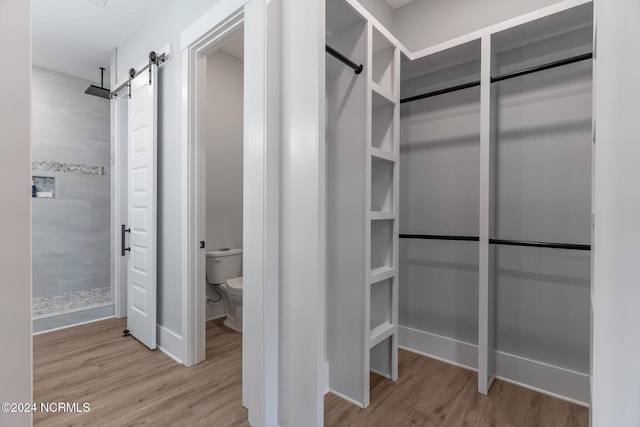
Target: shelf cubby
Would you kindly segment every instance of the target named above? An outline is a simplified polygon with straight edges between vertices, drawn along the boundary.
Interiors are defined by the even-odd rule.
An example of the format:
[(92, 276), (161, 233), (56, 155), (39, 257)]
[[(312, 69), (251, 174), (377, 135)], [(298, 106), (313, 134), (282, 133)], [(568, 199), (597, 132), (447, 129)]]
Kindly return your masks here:
[(393, 231), (394, 229), (394, 220), (378, 220), (376, 221), (371, 221), (371, 269), (373, 270), (384, 267), (394, 267), (393, 247), (394, 239)]
[(376, 212), (389, 212), (393, 211), (393, 205), (394, 175), (395, 163), (381, 158), (373, 157), (371, 159), (372, 176), (371, 189), (371, 211)]
[(388, 324), (392, 324), (392, 310), (391, 305), (393, 290), (393, 279), (390, 278), (371, 284), (370, 305), (370, 328), (372, 331), (381, 326)]
[(379, 85), (389, 92), (394, 93), (394, 63), (395, 47), (375, 28), (373, 28), (372, 47), (372, 66), (371, 75), (372, 81)]
[(394, 152), (393, 142), (394, 132), (394, 121), (396, 105), (390, 99), (385, 97), (374, 91), (372, 95), (372, 147), (389, 152)]
[(394, 339), (395, 327), (389, 326), (386, 330), (382, 331), (377, 335), (378, 339), (376, 340), (371, 340), (370, 361), (371, 371), (386, 378), (391, 378), (391, 372), (393, 372), (393, 355)]

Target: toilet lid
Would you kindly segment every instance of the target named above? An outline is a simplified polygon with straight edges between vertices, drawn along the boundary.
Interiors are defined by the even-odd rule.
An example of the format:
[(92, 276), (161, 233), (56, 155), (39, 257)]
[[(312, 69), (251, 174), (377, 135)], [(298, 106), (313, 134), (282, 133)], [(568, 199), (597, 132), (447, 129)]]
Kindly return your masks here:
[(228, 280), (227, 282), (227, 286), (232, 289), (235, 290), (242, 291), (243, 289), (243, 278), (241, 277), (236, 277), (238, 278), (233, 278)]

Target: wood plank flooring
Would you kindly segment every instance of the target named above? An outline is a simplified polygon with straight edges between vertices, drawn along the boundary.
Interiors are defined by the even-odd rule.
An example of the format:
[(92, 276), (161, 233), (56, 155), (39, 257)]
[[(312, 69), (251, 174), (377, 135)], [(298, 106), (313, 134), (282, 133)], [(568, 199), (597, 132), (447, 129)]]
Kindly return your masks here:
[[(220, 320), (207, 323), (207, 361), (188, 369), (178, 364), (159, 351), (150, 351), (131, 337), (121, 337), (127, 321), (120, 318), (34, 336), (34, 402), (89, 402), (92, 410), (87, 413), (35, 413), (34, 426), (195, 426), (247, 426), (247, 412), (241, 405), (241, 335), (223, 327)], [(399, 354), (399, 379), (395, 383), (376, 375), (371, 376), (371, 406), (363, 410), (330, 394), (325, 397), (325, 425), (329, 427), (420, 426), (458, 426), (577, 427), (588, 426), (588, 409), (499, 381), (494, 384), (488, 397), (477, 393), (477, 375), (473, 372), (401, 350)]]
[(248, 426), (247, 412), (241, 405), (241, 335), (222, 326), (222, 320), (207, 322), (207, 361), (189, 368), (180, 365), (158, 350), (150, 351), (132, 337), (122, 337), (122, 330), (126, 328), (126, 319), (112, 319), (40, 335), (34, 337), (34, 402), (89, 402), (91, 410), (87, 413), (34, 413), (34, 426), (41, 426)]
[(366, 409), (358, 408), (331, 394), (325, 396), (325, 426), (348, 426), (359, 427), (390, 426), (459, 427), (463, 426), (566, 427), (588, 427), (588, 409), (501, 381), (495, 381), (488, 396), (477, 393), (477, 373), (406, 351), (399, 350), (399, 378), (396, 383), (375, 374), (371, 374), (371, 405)]

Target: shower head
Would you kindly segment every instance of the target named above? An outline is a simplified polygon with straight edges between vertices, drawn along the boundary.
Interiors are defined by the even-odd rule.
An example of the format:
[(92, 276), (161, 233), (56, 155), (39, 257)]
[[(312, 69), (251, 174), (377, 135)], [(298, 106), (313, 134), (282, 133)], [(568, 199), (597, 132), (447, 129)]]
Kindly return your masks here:
[(99, 87), (95, 85), (91, 85), (85, 90), (85, 94), (96, 96), (106, 99), (110, 99), (110, 90), (103, 87), (104, 83), (104, 74), (105, 68), (101, 67), (101, 86)]

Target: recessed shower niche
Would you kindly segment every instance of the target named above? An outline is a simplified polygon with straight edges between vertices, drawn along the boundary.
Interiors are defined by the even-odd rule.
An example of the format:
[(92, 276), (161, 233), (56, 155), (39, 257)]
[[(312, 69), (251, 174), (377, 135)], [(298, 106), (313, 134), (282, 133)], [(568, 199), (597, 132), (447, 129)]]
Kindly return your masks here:
[(35, 187), (35, 191), (32, 190), (32, 197), (37, 198), (54, 198), (56, 191), (56, 181), (54, 176), (35, 176), (35, 174), (32, 178), (33, 186)]

